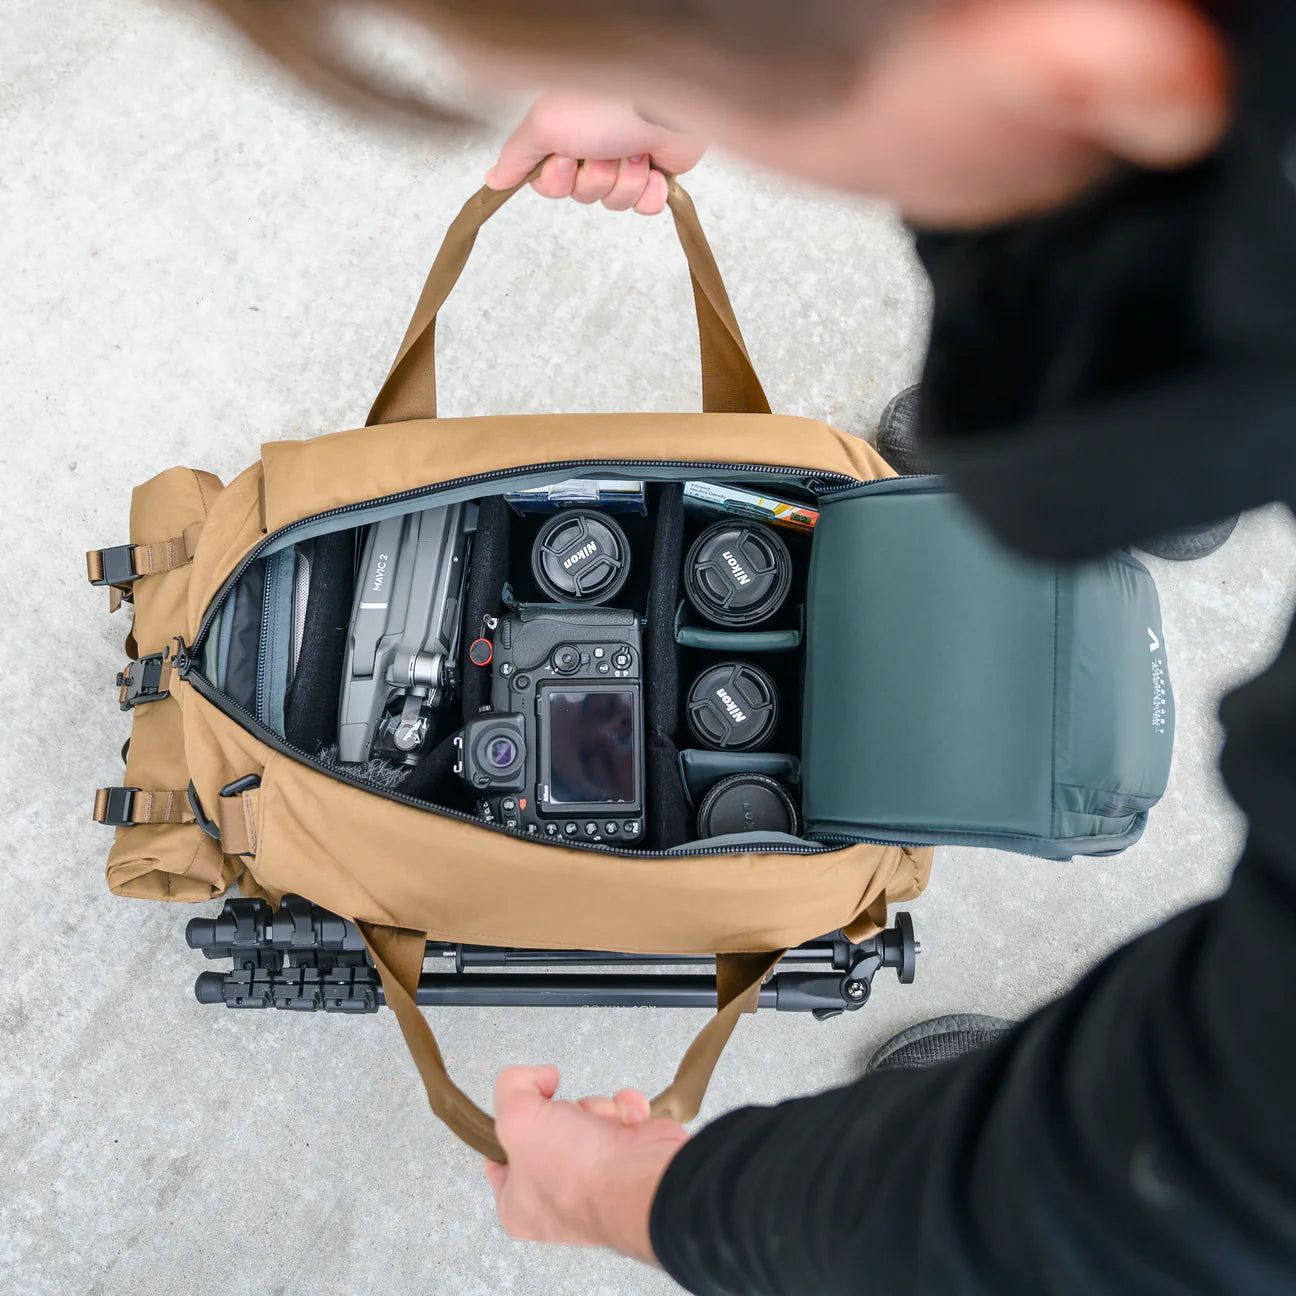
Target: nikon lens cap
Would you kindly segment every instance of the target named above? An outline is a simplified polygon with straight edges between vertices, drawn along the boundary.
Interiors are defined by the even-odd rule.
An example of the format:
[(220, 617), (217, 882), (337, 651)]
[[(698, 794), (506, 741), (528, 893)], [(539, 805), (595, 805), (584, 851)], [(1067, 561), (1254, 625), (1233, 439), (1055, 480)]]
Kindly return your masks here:
[(594, 604), (606, 602), (620, 591), (628, 578), (630, 565), (630, 546), (623, 529), (610, 516), (587, 510), (566, 510), (555, 515), (544, 524), (536, 538), (532, 552), (532, 570), (539, 588), (556, 602)]
[(796, 835), (801, 828), (796, 804), (791, 795), (781, 783), (765, 775), (752, 773), (732, 775), (715, 784), (705, 796), (698, 810), (697, 829), (699, 838), (715, 837), (744, 832), (778, 832)]
[(775, 683), (763, 669), (748, 663), (730, 661), (708, 668), (697, 677), (689, 691), (687, 717), (692, 732), (703, 745), (720, 751), (749, 751), (763, 746), (773, 736), (779, 720), (779, 699)]
[(784, 540), (768, 526), (723, 520), (704, 531), (691, 547), (684, 568), (684, 588), (690, 602), (700, 614), (717, 625), (742, 628), (767, 619), (783, 605), (792, 581), (792, 561)]

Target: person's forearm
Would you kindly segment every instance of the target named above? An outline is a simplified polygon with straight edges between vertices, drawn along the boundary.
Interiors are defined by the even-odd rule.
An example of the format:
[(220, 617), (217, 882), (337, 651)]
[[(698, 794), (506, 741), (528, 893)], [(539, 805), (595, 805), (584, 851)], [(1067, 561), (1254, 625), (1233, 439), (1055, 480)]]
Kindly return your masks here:
[(988, 1050), (924, 1071), (889, 1071), (822, 1095), (724, 1117), (679, 1150), (653, 1202), (651, 1235), (658, 1258), (683, 1285), (701, 1294), (855, 1293), (866, 1280), (897, 1296), (954, 1296), (958, 1293), (1078, 1293), (1289, 1292), (1296, 1267), (1296, 1035), (1291, 998), (1296, 981), (1296, 633), (1273, 669), (1225, 704), (1231, 735), (1224, 768), (1252, 822), (1254, 836), (1227, 896), (1180, 916), (1114, 955), (1065, 996)]
[[(678, 1281), (695, 1293), (854, 1293), (867, 1273), (894, 1293), (1123, 1292), (1241, 1291), (1229, 1276), (1257, 1259), (1229, 1217), (1262, 1185), (1257, 1165), (1233, 1164), (1221, 1139), (1240, 1113), (1220, 1109), (1230, 1063), (1204, 1048), (1195, 969), (1218, 909), (1208, 905), (1124, 950), (1061, 1001), (982, 1054), (929, 1070), (884, 1073), (827, 1094), (727, 1116), (684, 1147), (668, 1170), (654, 1205), (651, 1236), (657, 1256)], [(1289, 1100), (1276, 1092), (1265, 1095), (1265, 1112)]]

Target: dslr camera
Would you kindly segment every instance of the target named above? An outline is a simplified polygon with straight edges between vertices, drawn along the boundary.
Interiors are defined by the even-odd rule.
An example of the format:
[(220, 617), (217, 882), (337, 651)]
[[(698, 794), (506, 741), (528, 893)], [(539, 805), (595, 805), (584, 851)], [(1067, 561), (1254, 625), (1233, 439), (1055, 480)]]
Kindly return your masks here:
[(630, 610), (531, 606), (498, 622), (493, 636), (491, 708), (470, 720), (459, 739), (458, 773), (478, 796), (478, 811), (486, 820), (550, 839), (620, 844), (639, 841), (644, 831), (644, 740), (641, 631), (637, 615)]

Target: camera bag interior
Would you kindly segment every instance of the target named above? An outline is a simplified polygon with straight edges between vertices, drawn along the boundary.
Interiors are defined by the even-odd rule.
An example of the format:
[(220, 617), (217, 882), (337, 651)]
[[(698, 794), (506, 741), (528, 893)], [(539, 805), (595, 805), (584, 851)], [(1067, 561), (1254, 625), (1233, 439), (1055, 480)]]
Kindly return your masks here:
[[(134, 712), (129, 787), (101, 791), (95, 815), (118, 829), (108, 868), (114, 890), (159, 898), (207, 899), (232, 883), (274, 905), (292, 892), (358, 924), (437, 1114), (481, 1153), (503, 1159), (490, 1119), (451, 1079), (415, 995), (427, 939), (516, 947), (717, 956), (717, 1007), (654, 1109), (687, 1121), (695, 1114), (721, 1049), (783, 950), (837, 929), (858, 940), (880, 929), (889, 905), (915, 896), (926, 883), (932, 851), (900, 837), (969, 826), (940, 813), (942, 748), (954, 741), (985, 752), (987, 735), (924, 724), (925, 755), (901, 733), (911, 715), (868, 705), (888, 690), (889, 648), (905, 610), (901, 588), (869, 591), (871, 568), (908, 550), (906, 580), (937, 585), (948, 548), (923, 543), (954, 503), (928, 485), (930, 507), (891, 534), (883, 480), (895, 476), (870, 446), (817, 421), (771, 414), (691, 204), (673, 182), (669, 201), (691, 272), (702, 347), (704, 413), (436, 418), (434, 321), (485, 221), (510, 195), (482, 190), (453, 223), (366, 427), (304, 441), (268, 443), (251, 469), (197, 507), (190, 478), (160, 477), (137, 491), (128, 550), (91, 554), (91, 579), (134, 597), (138, 644), (122, 692)], [(312, 749), (328, 726), (302, 712), (325, 707), (337, 660), (339, 590), (312, 606), (317, 583), (345, 570), (345, 557), (321, 561), (321, 541), (409, 511), (472, 499), (503, 522), (477, 544), (465, 602), (468, 623), (501, 614), (514, 539), (501, 492), (550, 484), (576, 476), (653, 482), (644, 653), (653, 685), (645, 693), (649, 777), (663, 841), (691, 833), (689, 802), (718, 765), (681, 749), (681, 666), (692, 652), (721, 651), (735, 639), (690, 640), (679, 610), (681, 552), (680, 481), (750, 483), (812, 501), (822, 516), (808, 555), (806, 609), (791, 608), (772, 645), (808, 667), (801, 723), (800, 783), (809, 821), (803, 836), (753, 833), (630, 850), (605, 843), (535, 840), (426, 797), (446, 782), (444, 742), (419, 797), (329, 764)], [(893, 823), (879, 797), (854, 803), (849, 783), (857, 753), (878, 767), (893, 744), (930, 798), (916, 804), (931, 823)], [(242, 581), (263, 564), (256, 678), (231, 696), (230, 666)], [(1132, 728), (1111, 723), (1076, 769), (1086, 788), (1130, 789)], [(1102, 638), (1073, 627), (1085, 654), (1053, 648), (1056, 667), (1103, 678)], [(1067, 820), (1068, 849), (1110, 848), (1118, 834), (1094, 815), (1092, 839)], [(1099, 579), (1071, 606), (1086, 617), (1111, 598), (1114, 586)], [(953, 618), (935, 634), (946, 664), (960, 657), (962, 628)], [(308, 552), (311, 591), (300, 627), (292, 600)], [(1057, 686), (1079, 705), (1108, 705), (1121, 690), (1077, 695), (1064, 678)], [(1010, 605), (980, 624), (988, 639), (1017, 625)], [(974, 575), (992, 591), (1007, 588), (994, 555)], [(1142, 619), (1151, 585), (1114, 615)], [(464, 680), (463, 711), (482, 702), (481, 685)], [(1153, 796), (1159, 767), (1152, 763), (1137, 792)], [(993, 743), (1017, 741), (1010, 726), (989, 736)], [(1012, 828), (1043, 821), (1014, 811)], [(878, 505), (876, 526), (859, 521)]]

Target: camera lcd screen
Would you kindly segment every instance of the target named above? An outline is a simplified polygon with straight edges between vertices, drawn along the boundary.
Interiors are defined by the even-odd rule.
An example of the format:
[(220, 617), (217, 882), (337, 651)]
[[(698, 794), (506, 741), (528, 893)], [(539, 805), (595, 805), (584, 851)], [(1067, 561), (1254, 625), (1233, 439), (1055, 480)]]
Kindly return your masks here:
[(588, 691), (549, 691), (546, 696), (549, 803), (555, 806), (582, 806), (635, 801), (636, 734), (635, 729), (635, 693), (628, 691), (601, 689)]

